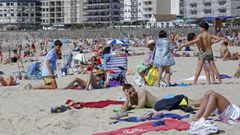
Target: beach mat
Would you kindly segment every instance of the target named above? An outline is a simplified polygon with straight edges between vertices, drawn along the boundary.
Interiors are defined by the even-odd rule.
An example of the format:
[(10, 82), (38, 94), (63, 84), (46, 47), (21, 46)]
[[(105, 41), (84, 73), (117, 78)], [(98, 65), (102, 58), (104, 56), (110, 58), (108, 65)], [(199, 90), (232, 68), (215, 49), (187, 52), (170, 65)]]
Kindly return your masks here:
[(97, 133), (92, 135), (140, 135), (147, 132), (154, 131), (161, 131), (176, 130), (180, 131), (184, 130), (188, 130), (190, 126), (191, 125), (187, 122), (179, 120), (173, 119), (164, 119), (164, 120), (152, 122), (148, 122), (134, 126), (123, 128), (108, 132), (102, 133)]

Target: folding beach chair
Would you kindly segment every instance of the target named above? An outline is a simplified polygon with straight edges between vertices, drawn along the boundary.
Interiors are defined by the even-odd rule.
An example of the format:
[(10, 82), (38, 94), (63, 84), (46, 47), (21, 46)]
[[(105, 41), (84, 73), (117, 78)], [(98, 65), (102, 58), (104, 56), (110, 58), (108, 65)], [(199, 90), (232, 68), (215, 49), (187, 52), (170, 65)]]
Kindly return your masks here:
[(33, 63), (28, 66), (27, 75), (29, 80), (38, 79), (42, 79), (41, 64), (41, 62), (35, 62), (37, 63)]
[(128, 62), (127, 57), (121, 57), (109, 56), (106, 61), (107, 62), (103, 65), (103, 69), (106, 71), (107, 75), (107, 79), (109, 80), (109, 86), (112, 87), (121, 86), (125, 84), (126, 83), (127, 83), (126, 79), (126, 75)]
[(62, 64), (61, 71), (62, 76), (64, 76), (68, 74), (69, 72), (70, 67), (73, 71), (71, 64), (72, 64), (72, 57), (73, 59), (72, 51), (66, 51), (68, 52), (64, 52), (62, 55), (62, 62), (61, 66)]

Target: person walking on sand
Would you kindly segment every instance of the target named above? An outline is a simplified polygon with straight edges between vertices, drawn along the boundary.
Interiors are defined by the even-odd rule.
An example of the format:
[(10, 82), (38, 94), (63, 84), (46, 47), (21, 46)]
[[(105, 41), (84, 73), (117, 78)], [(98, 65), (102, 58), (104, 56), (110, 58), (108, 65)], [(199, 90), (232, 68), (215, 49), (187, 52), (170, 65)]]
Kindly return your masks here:
[(212, 44), (221, 41), (221, 38), (214, 35), (211, 35), (208, 31), (209, 27), (208, 23), (202, 23), (198, 26), (200, 26), (200, 31), (201, 33), (193, 40), (184, 44), (185, 45), (180, 46), (178, 50), (180, 50), (184, 47), (190, 46), (195, 44), (198, 46), (199, 52), (197, 68), (195, 75), (194, 81), (193, 84), (196, 85), (200, 74), (203, 67), (205, 61), (207, 61), (210, 67), (210, 68), (218, 80), (220, 84), (222, 83), (219, 72), (215, 64), (214, 59), (213, 53), (212, 50)]
[(32, 85), (31, 84), (27, 84), (24, 88), (25, 89), (57, 89), (57, 84), (56, 80), (54, 76), (54, 71), (56, 68), (56, 63), (58, 58), (58, 54), (61, 52), (62, 42), (60, 40), (56, 40), (54, 43), (54, 48), (47, 53), (45, 60), (43, 64), (42, 74), (45, 85), (44, 86), (32, 87)]
[(166, 86), (169, 87), (170, 85), (170, 67), (176, 64), (175, 63), (173, 56), (172, 51), (173, 50), (171, 41), (167, 38), (167, 33), (164, 31), (160, 31), (159, 36), (159, 38), (156, 43), (155, 48), (153, 59), (153, 66), (157, 68), (158, 68), (158, 74), (156, 87), (160, 87), (160, 85), (162, 77), (162, 74), (165, 70), (166, 76)]

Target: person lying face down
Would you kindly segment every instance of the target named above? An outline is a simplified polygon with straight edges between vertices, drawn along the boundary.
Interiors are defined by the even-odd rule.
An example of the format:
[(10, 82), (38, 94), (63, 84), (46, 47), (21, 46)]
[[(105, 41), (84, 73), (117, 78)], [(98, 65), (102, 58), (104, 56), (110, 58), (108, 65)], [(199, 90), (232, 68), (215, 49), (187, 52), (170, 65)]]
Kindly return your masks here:
[[(149, 92), (146, 90), (137, 90), (130, 84), (125, 84), (123, 87), (123, 91), (126, 97), (126, 100), (121, 109), (121, 112), (125, 112), (134, 108), (138, 109), (143, 108), (154, 108), (157, 104), (155, 103), (161, 99), (154, 96)], [(188, 99), (188, 106), (199, 106), (200, 104), (201, 100), (194, 100)]]

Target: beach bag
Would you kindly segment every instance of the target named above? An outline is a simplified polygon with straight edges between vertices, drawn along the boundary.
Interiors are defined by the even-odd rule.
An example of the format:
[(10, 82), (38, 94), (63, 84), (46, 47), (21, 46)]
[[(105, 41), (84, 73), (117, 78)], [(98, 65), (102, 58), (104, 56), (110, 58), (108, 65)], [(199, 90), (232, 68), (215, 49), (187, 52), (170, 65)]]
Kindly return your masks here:
[(150, 86), (154, 85), (154, 84), (157, 80), (158, 75), (158, 71), (155, 67), (151, 67), (148, 71), (144, 78), (146, 83)]
[(136, 71), (138, 73), (140, 73), (146, 70), (147, 68), (147, 66), (143, 64), (139, 64), (138, 66), (137, 64)]
[(188, 104), (188, 98), (186, 96), (182, 95), (176, 95), (178, 96), (173, 96), (175, 97), (160, 100), (155, 103), (154, 110), (157, 111), (167, 110), (170, 111), (175, 109), (179, 109), (182, 106), (187, 106)]

